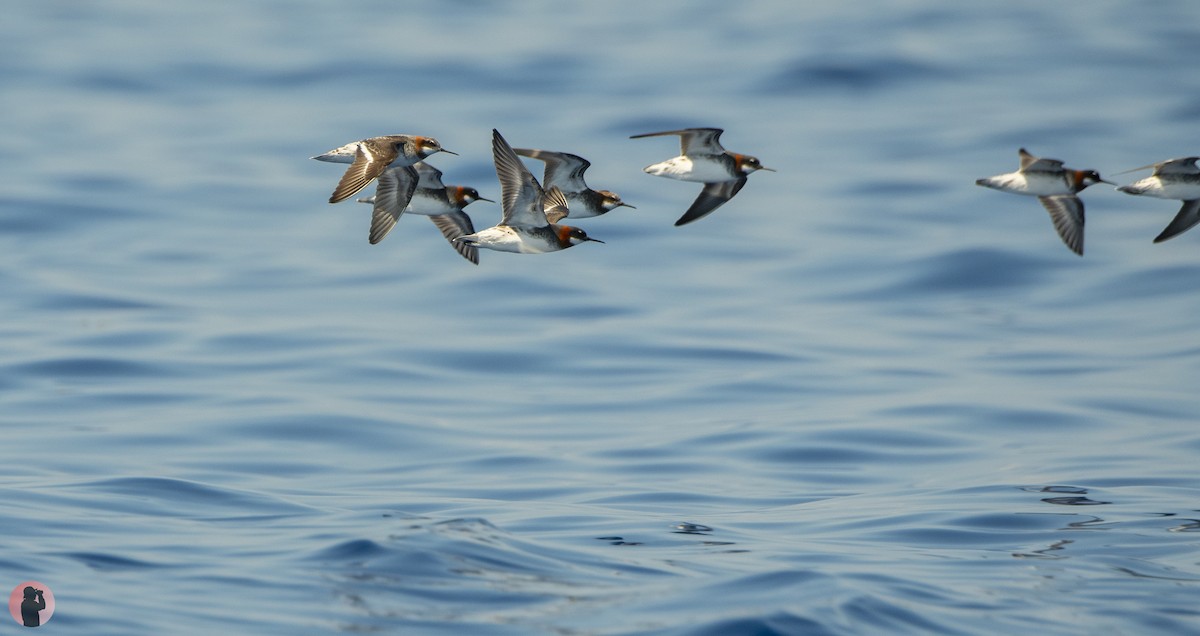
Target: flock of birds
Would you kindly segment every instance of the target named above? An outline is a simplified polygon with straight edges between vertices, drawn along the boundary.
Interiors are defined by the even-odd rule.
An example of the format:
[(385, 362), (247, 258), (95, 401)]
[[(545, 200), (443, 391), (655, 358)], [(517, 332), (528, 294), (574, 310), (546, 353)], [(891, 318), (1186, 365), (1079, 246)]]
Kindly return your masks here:
[[(1068, 248), (1082, 256), (1083, 252), (1084, 206), (1077, 194), (1089, 186), (1099, 183), (1116, 184), (1105, 180), (1094, 170), (1075, 170), (1066, 168), (1061, 160), (1035, 157), (1022, 148), (1019, 151), (1020, 162), (1018, 170), (1014, 172), (978, 179), (975, 184), (998, 190), (1037, 197), (1049, 213), (1059, 235)], [(1186, 157), (1163, 161), (1118, 173), (1123, 174), (1153, 168), (1151, 176), (1115, 189), (1128, 194), (1183, 201), (1182, 207), (1172, 221), (1153, 241), (1158, 243), (1179, 235), (1200, 222), (1200, 169), (1196, 164), (1200, 157)]]
[[(312, 158), (321, 161), (350, 164), (328, 201), (335, 204), (353, 196), (377, 180), (375, 196), (357, 200), (374, 206), (368, 242), (380, 243), (404, 213), (428, 216), (458, 253), (473, 263), (479, 263), (478, 248), (517, 253), (542, 253), (562, 250), (584, 242), (604, 242), (588, 236), (582, 228), (557, 223), (563, 219), (600, 216), (618, 207), (632, 207), (611, 191), (590, 189), (583, 179), (590, 162), (578, 155), (537, 149), (514, 149), (497, 130), (493, 130), (493, 155), (501, 190), (502, 219), (499, 224), (477, 232), (464, 208), (474, 201), (486, 201), (475, 188), (443, 184), (441, 172), (423, 160), (438, 152), (453, 154), (432, 137), (399, 134), (367, 138), (349, 143)], [(637, 135), (631, 138), (677, 135), (681, 140), (681, 155), (643, 169), (653, 175), (705, 184), (699, 196), (675, 224), (688, 224), (710, 214), (739, 192), (752, 172), (766, 169), (756, 157), (726, 151), (719, 142), (721, 128), (691, 128)], [(519, 159), (520, 155), (545, 162), (544, 180), (541, 184)]]
[[(453, 154), (432, 137), (396, 134), (356, 140), (312, 158), (321, 161), (350, 164), (328, 201), (335, 204), (353, 196), (374, 181), (378, 181), (375, 196), (357, 200), (374, 206), (368, 241), (373, 245), (383, 240), (404, 213), (428, 216), (455, 250), (472, 263), (479, 264), (478, 248), (517, 253), (544, 253), (562, 250), (586, 242), (600, 242), (581, 229), (558, 221), (599, 216), (619, 207), (633, 208), (612, 191), (588, 188), (583, 175), (591, 165), (586, 159), (570, 153), (513, 147), (493, 128), (493, 157), (501, 189), (501, 223), (477, 232), (463, 208), (475, 201), (486, 201), (475, 188), (443, 184), (441, 172), (423, 160), (438, 152)], [(681, 155), (643, 168), (651, 175), (705, 184), (697, 198), (674, 225), (678, 226), (700, 220), (733, 198), (744, 186), (750, 173), (768, 169), (756, 157), (727, 151), (720, 145), (721, 128), (691, 128), (634, 135), (633, 139), (662, 136), (680, 136)], [(978, 179), (975, 184), (998, 190), (1037, 197), (1048, 212), (1063, 243), (1076, 254), (1083, 255), (1084, 206), (1077, 193), (1096, 183), (1114, 184), (1101, 178), (1097, 171), (1067, 169), (1061, 160), (1036, 157), (1021, 147), (1019, 168), (1014, 172)], [(1124, 172), (1153, 169), (1151, 176), (1116, 189), (1121, 192), (1182, 201), (1182, 207), (1167, 227), (1153, 240), (1156, 244), (1178, 235), (1200, 223), (1200, 156), (1167, 160)], [(544, 181), (540, 183), (520, 159), (520, 155), (545, 163)]]

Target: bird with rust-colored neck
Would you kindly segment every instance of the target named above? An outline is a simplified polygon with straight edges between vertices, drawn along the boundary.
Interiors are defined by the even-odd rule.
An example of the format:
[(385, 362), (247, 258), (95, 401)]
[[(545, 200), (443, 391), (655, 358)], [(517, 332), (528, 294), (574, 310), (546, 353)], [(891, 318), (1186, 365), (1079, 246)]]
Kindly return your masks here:
[(1091, 185), (1098, 183), (1112, 183), (1102, 179), (1095, 170), (1076, 170), (1065, 168), (1061, 160), (1035, 157), (1022, 148), (1018, 152), (1021, 162), (1017, 171), (976, 180), (977, 185), (1017, 194), (1036, 196), (1050, 215), (1054, 226), (1065, 245), (1078, 255), (1083, 255), (1084, 223), (1084, 205), (1076, 194)]
[(1156, 244), (1183, 233), (1200, 222), (1200, 169), (1196, 164), (1200, 157), (1185, 157), (1161, 162), (1125, 171), (1120, 174), (1153, 168), (1152, 175), (1131, 184), (1117, 188), (1118, 191), (1133, 195), (1142, 195), (1165, 199), (1182, 200), (1182, 206), (1170, 224), (1153, 240)]
[(708, 215), (727, 202), (743, 188), (750, 173), (760, 170), (775, 171), (762, 165), (756, 157), (726, 151), (718, 141), (723, 130), (716, 128), (690, 128), (678, 130), (632, 135), (631, 139), (671, 135), (678, 135), (681, 139), (681, 155), (643, 168), (647, 174), (686, 181), (700, 182), (705, 184), (700, 194), (687, 211), (675, 222), (675, 226), (681, 226), (695, 221)]
[(544, 188), (557, 187), (562, 191), (568, 202), (569, 214), (568, 218), (575, 219), (599, 216), (619, 207), (637, 208), (622, 201), (621, 197), (609, 190), (595, 190), (589, 187), (584, 180), (584, 174), (591, 164), (584, 158), (574, 154), (536, 149), (517, 148), (513, 150), (519, 155), (539, 160), (545, 163), (544, 178), (542, 184)]
[(473, 246), (457, 242), (457, 238), (475, 231), (470, 218), (464, 211), (465, 206), (476, 201), (492, 201), (481, 196), (475, 188), (454, 185), (445, 186), (442, 181), (442, 172), (426, 162), (420, 161), (411, 166), (418, 176), (417, 184), (410, 197), (408, 205), (404, 207), (399, 206), (401, 198), (398, 194), (407, 190), (408, 174), (406, 168), (388, 168), (379, 178), (375, 196), (357, 199), (361, 203), (375, 204), (368, 242), (376, 244), (383, 240), (396, 224), (402, 214), (416, 214), (426, 216), (433, 222), (460, 255), (475, 264), (479, 262), (478, 250)]
[(493, 129), (493, 154), (501, 189), (502, 220), (500, 224), (472, 234), (459, 237), (458, 242), (498, 251), (520, 253), (544, 253), (562, 250), (584, 242), (604, 242), (589, 237), (583, 229), (554, 223), (568, 215), (567, 200), (558, 186), (545, 191), (500, 133)]
[[(437, 152), (455, 153), (443, 148), (437, 140), (431, 137), (398, 134), (363, 139), (349, 143), (312, 158), (320, 161), (351, 164), (340, 181), (329, 199), (329, 203), (337, 203), (354, 195), (382, 174), (388, 167), (407, 167)], [(413, 171), (411, 177), (414, 188), (418, 177)]]

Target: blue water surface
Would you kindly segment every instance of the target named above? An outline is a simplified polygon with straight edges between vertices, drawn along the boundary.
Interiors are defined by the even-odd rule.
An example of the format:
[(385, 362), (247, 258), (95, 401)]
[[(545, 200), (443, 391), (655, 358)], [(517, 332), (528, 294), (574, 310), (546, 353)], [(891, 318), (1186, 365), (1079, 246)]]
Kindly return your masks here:
[[(975, 187), (974, 179), (1016, 169), (1019, 146), (1128, 184), (1124, 169), (1200, 152), (1193, 130), (1200, 109), (1199, 6), (1191, 2), (856, 2), (528, 3), (269, 0), (191, 2), (37, 0), (12, 5), (0, 25), (0, 152), (7, 158), (0, 188), (0, 530), (0, 582), (44, 581), (58, 603), (48, 628), (59, 634), (338, 633), (726, 636), (782, 634), (1200, 633), (1200, 481), (1198, 477), (1200, 230), (1152, 245), (1179, 203), (1088, 188), (1085, 258), (1066, 250), (1036, 200)], [(577, 223), (603, 241), (540, 257), (485, 252), (478, 267), (458, 257), (426, 220), (405, 216), (382, 244), (368, 245), (369, 207), (325, 202), (345, 167), (307, 159), (351, 140), (390, 132), (432, 135), (460, 156), (433, 156), (445, 179), (500, 199), (489, 145), (493, 127), (515, 145), (573, 152), (591, 159), (588, 181), (638, 206)], [(647, 176), (640, 168), (678, 153), (677, 139), (628, 136), (690, 126), (722, 126), (725, 146), (767, 164), (730, 203), (696, 224), (672, 227), (701, 186)], [(477, 228), (499, 221), (497, 203), (470, 206)]]

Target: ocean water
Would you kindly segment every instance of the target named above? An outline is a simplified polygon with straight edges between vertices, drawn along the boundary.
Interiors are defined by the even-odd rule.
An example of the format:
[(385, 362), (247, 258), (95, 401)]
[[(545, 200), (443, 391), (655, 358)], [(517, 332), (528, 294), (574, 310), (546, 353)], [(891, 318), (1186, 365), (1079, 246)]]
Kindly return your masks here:
[[(1086, 257), (1069, 253), (1035, 200), (975, 187), (974, 179), (1015, 169), (1019, 146), (1128, 184), (1124, 169), (1200, 152), (1192, 127), (1200, 114), (1199, 7), (1191, 2), (789, 2), (595, 3), (197, 2), (17, 2), (0, 25), (0, 154), (0, 427), (0, 584), (36, 580), (51, 588), (57, 606), (45, 628), (59, 634), (336, 633), (730, 636), (778, 634), (1200, 633), (1200, 480), (1197, 475), (1200, 356), (1200, 230), (1152, 245), (1179, 205), (1094, 187), (1081, 194), (1087, 205)], [(484, 252), (479, 267), (462, 260), (424, 219), (405, 217), (381, 245), (367, 244), (368, 206), (325, 203), (344, 167), (307, 159), (356, 138), (389, 133), (431, 134), (460, 156), (434, 156), (446, 179), (499, 199), (489, 144), (493, 127), (515, 145), (573, 152), (593, 161), (587, 180), (637, 206), (577, 223), (605, 242), (538, 257)], [(757, 172), (733, 201), (700, 222), (672, 227), (700, 186), (646, 176), (640, 168), (677, 154), (677, 140), (629, 135), (688, 126), (722, 126), (726, 148), (755, 155), (778, 172)], [(468, 207), (478, 228), (498, 221), (498, 204)]]

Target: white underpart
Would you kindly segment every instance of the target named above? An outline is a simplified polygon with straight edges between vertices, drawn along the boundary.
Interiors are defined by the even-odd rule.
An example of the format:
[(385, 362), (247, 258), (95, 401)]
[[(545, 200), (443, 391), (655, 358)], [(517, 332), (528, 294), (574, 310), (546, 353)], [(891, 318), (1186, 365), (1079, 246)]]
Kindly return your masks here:
[(1067, 186), (1064, 177), (1059, 174), (1040, 172), (1014, 172), (981, 179), (982, 185), (999, 190), (1014, 193), (1035, 196), (1048, 196), (1074, 194)]
[(721, 163), (702, 161), (697, 163), (687, 156), (678, 156), (676, 157), (647, 167), (643, 170), (649, 174), (679, 180), (706, 183), (729, 181), (737, 178), (730, 175)]
[(564, 191), (564, 195), (568, 203), (569, 217), (573, 219), (588, 218), (600, 215), (596, 211), (588, 207), (584, 199), (577, 192), (568, 192)]
[[(459, 211), (458, 208), (448, 206), (445, 197), (430, 196), (422, 191), (418, 190), (414, 194), (404, 212), (414, 214), (429, 216), (437, 216)], [(443, 189), (439, 194), (445, 193)]]
[(352, 164), (355, 158), (357, 150), (359, 146), (359, 142), (355, 141), (313, 157), (311, 158), (320, 161), (337, 163)]
[(1200, 199), (1200, 183), (1192, 182), (1182, 182), (1170, 180), (1164, 181), (1155, 175), (1133, 183), (1126, 187), (1137, 190), (1140, 195), (1166, 199), (1185, 200), (1191, 200)]
[(505, 252), (530, 254), (546, 252), (545, 250), (522, 239), (513, 228), (506, 226), (494, 226), (475, 233), (471, 237), (475, 239), (475, 243), (478, 247)]
[[(460, 211), (459, 209), (446, 206), (444, 202), (422, 195), (419, 191), (414, 193), (413, 198), (403, 211), (406, 214), (413, 214), (429, 216), (438, 216)], [(375, 195), (367, 198), (361, 198), (357, 199), (358, 203), (374, 204), (376, 199)]]

